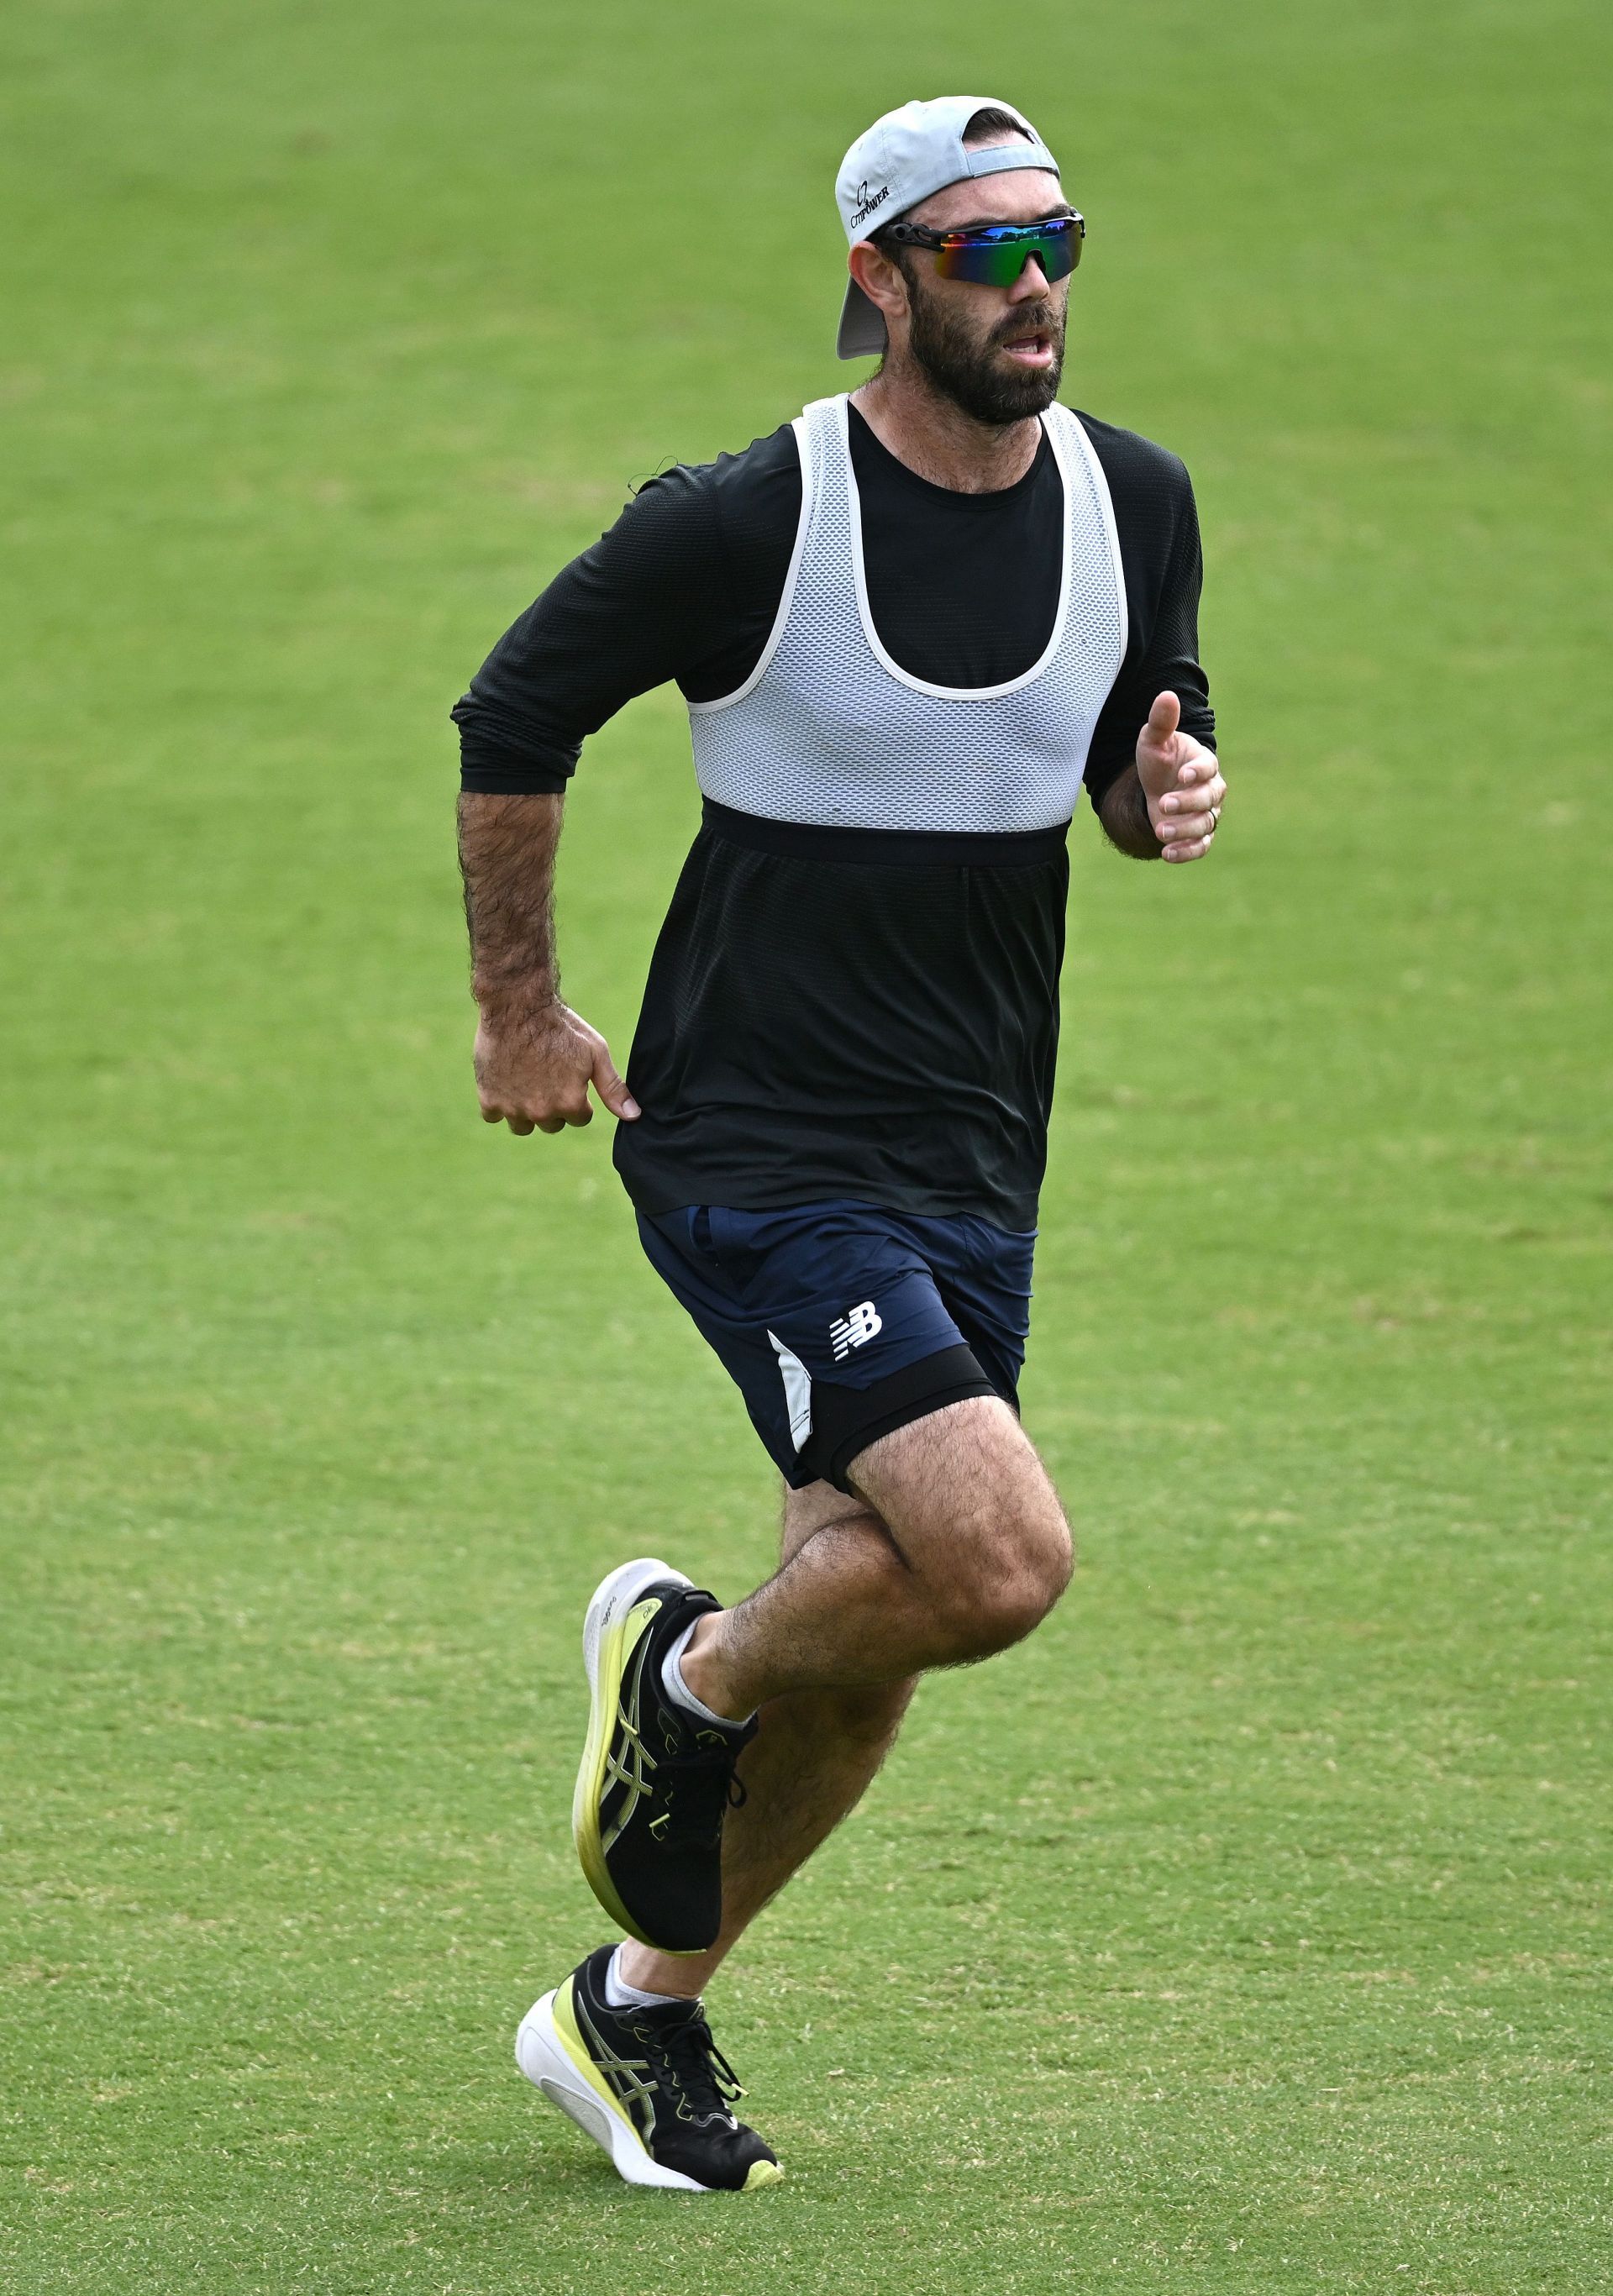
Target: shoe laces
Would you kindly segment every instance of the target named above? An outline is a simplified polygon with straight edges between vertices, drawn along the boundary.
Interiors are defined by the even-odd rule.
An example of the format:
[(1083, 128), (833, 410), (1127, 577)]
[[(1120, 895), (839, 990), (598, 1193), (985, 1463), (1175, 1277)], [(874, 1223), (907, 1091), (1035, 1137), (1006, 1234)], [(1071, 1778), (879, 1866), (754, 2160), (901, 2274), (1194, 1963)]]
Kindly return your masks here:
[(675, 2094), (679, 2117), (697, 2120), (715, 2117), (732, 2121), (731, 2104), (747, 2094), (730, 2064), (716, 2046), (704, 2016), (697, 2013), (661, 2026), (645, 2021), (634, 2024), (635, 2038), (645, 2048), (664, 2084)]
[(704, 1746), (697, 1741), (656, 1757), (656, 1787), (664, 1809), (651, 1827), (657, 1840), (665, 1844), (684, 1840), (712, 1843), (720, 1834), (727, 1808), (742, 1807), (748, 1795), (734, 1769), (740, 1748), (726, 1742)]

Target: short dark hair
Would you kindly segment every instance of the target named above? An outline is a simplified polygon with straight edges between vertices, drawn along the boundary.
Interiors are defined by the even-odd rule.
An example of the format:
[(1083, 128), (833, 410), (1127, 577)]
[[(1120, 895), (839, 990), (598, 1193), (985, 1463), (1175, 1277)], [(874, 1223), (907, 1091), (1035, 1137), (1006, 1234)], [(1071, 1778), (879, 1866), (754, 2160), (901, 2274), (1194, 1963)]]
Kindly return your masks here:
[(1027, 141), (1031, 140), (1023, 123), (1015, 116), (1000, 107), (987, 107), (972, 115), (963, 132), (962, 142), (965, 148), (976, 148), (999, 137), (1010, 135)]

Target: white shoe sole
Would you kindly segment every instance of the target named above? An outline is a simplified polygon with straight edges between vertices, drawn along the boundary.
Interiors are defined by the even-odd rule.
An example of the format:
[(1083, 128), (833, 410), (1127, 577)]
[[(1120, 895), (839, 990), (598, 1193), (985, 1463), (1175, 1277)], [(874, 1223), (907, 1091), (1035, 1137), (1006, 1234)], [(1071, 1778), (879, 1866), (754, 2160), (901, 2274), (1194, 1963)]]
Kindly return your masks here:
[(651, 2158), (621, 2107), (605, 2095), (602, 2084), (584, 2072), (567, 2046), (553, 2016), (553, 1991), (536, 2001), (518, 2029), (514, 2054), (520, 2070), (544, 2097), (567, 2115), (581, 2130), (608, 2153), (618, 2175), (634, 2185), (703, 2194), (714, 2190), (683, 2174), (663, 2168)]
[(619, 1566), (600, 1583), (588, 1605), (584, 1625), (583, 1652), (590, 1694), (589, 1726), (575, 1788), (572, 1817), (574, 1840), (584, 1873), (599, 1903), (613, 1921), (643, 1943), (656, 1945), (629, 1916), (615, 1889), (606, 1866), (599, 1824), (599, 1808), (625, 1666), (625, 1628), (632, 1611), (651, 1585), (669, 1580), (683, 1587), (693, 1584), (682, 1573), (654, 1558), (641, 1558)]

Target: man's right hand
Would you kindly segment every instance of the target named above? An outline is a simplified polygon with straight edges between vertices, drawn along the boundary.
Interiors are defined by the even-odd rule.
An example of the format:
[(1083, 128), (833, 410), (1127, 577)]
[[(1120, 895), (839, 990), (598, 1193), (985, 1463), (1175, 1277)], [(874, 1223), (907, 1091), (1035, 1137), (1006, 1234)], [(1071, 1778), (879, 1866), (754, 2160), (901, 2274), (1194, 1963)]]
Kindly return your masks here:
[(641, 1112), (613, 1064), (605, 1039), (578, 1015), (557, 1000), (537, 1008), (492, 1019), (484, 1013), (477, 1029), (473, 1058), (482, 1118), (488, 1124), (505, 1122), (515, 1135), (555, 1134), (566, 1127), (586, 1125), (594, 1117), (587, 1093), (591, 1083), (602, 1103), (620, 1119), (634, 1120)]

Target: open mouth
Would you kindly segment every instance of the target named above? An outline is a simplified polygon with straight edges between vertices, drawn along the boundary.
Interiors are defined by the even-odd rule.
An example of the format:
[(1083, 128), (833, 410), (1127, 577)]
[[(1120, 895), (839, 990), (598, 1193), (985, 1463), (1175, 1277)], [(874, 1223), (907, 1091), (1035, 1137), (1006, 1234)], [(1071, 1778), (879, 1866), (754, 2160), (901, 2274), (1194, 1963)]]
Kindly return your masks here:
[(1018, 364), (1033, 369), (1052, 366), (1054, 356), (1053, 339), (1047, 330), (1037, 330), (1026, 332), (1003, 342), (1002, 347), (1007, 355)]

